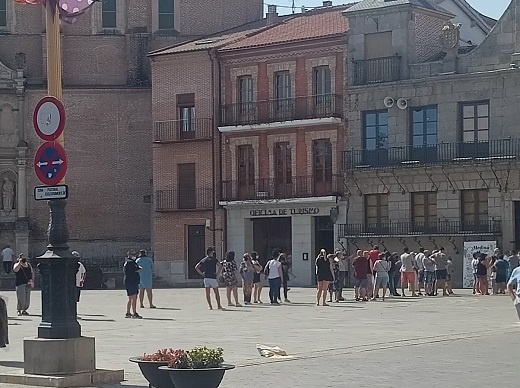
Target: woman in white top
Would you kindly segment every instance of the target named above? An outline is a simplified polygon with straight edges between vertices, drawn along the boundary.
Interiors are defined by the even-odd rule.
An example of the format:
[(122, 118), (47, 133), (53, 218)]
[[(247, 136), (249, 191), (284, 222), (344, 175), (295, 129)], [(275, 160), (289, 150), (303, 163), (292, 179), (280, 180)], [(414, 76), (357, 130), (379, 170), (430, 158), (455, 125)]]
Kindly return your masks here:
[(270, 303), (273, 305), (279, 305), (280, 295), (280, 290), (282, 283), (282, 268), (279, 259), (280, 254), (268, 262), (265, 267), (264, 272), (269, 282), (269, 291)]
[[(390, 269), (390, 263), (386, 259), (385, 253), (380, 253), (377, 260), (374, 264), (373, 269), (375, 273), (374, 290), (373, 296), (378, 295), (380, 287), (383, 289), (382, 298), (383, 302), (385, 300), (386, 290), (387, 286), (389, 282), (389, 275), (388, 273)], [(376, 298), (374, 297), (370, 300), (375, 300)]]

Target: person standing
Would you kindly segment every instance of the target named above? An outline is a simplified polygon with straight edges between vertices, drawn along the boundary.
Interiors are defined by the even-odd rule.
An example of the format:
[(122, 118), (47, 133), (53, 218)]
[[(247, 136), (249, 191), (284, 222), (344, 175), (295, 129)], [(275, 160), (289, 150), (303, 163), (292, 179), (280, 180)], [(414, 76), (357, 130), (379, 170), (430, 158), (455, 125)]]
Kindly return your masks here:
[(370, 264), (370, 271), (368, 274), (367, 278), (368, 284), (367, 293), (371, 299), (371, 297), (373, 297), (377, 298), (380, 296), (376, 295), (372, 295), (374, 287), (374, 280), (375, 272), (373, 268), (374, 264), (378, 260), (380, 252), (379, 250), (379, 246), (377, 245), (373, 245), (373, 247), (371, 251), (369, 251), (369, 256), (368, 256)]
[(282, 284), (282, 280), (283, 274), (280, 261), (279, 260), (279, 256), (278, 256), (271, 259), (266, 265), (264, 269), (264, 273), (267, 278), (269, 282), (269, 296), (271, 305), (279, 305), (280, 295), (280, 288)]
[(339, 297), (340, 281), (340, 260), (334, 255), (328, 255), (333, 257), (330, 258), (332, 265), (333, 281), (330, 282), (328, 287), (329, 293), (329, 302), (335, 301), (336, 303), (340, 301)]
[(261, 297), (261, 292), (263, 288), (263, 285), (261, 277), (262, 270), (262, 266), (259, 261), (258, 254), (255, 250), (251, 254), (251, 259), (255, 270), (253, 280), (253, 284), (254, 288), (253, 293), (253, 297), (254, 303), (258, 303), (262, 304)]
[(240, 274), (242, 278), (243, 283), (243, 287), (244, 304), (247, 305), (251, 304), (252, 291), (255, 272), (255, 268), (252, 262), (251, 256), (247, 253), (244, 253), (242, 261), (240, 267)]
[(429, 254), (429, 252), (425, 251), (423, 261), (424, 274), (425, 284), (425, 294), (428, 296), (434, 296), (435, 271), (435, 264), (433, 260)]
[(345, 286), (346, 279), (348, 278), (348, 271), (349, 267), (348, 263), (349, 259), (344, 254), (341, 250), (337, 249), (335, 253), (335, 261), (337, 260), (339, 266), (338, 293), (338, 300), (343, 301), (345, 300), (343, 296), (343, 290)]
[[(453, 295), (454, 294), (453, 289), (453, 281), (455, 272), (455, 268), (452, 260), (449, 256), (447, 261), (446, 268), (447, 272), (446, 287), (446, 291), (449, 295)], [(504, 282), (504, 290), (505, 288), (505, 280)]]
[(500, 255), (494, 264), (494, 269), (496, 273), (496, 288), (497, 294), (505, 294), (506, 287), (507, 281), (507, 277), (509, 269), (509, 263)]
[(507, 285), (509, 295), (510, 295), (516, 309), (519, 320), (520, 320), (520, 267), (516, 267), (513, 271)]
[(358, 301), (362, 300), (367, 302), (366, 293), (367, 283), (367, 279), (368, 273), (367, 268), (369, 268), (369, 263), (368, 259), (361, 250), (357, 250), (357, 257), (353, 261), (354, 278), (355, 280), (354, 284), (355, 290), (355, 300)]
[(208, 304), (208, 308), (211, 310), (213, 309), (211, 301), (211, 289), (213, 289), (218, 310), (222, 310), (221, 301), (219, 291), (219, 285), (217, 280), (217, 276), (221, 270), (221, 266), (217, 259), (214, 257), (215, 253), (215, 249), (212, 247), (208, 247), (206, 250), (206, 257), (200, 260), (195, 267), (195, 269), (203, 278), (203, 282), (205, 290), (206, 299)]
[(397, 251), (390, 254), (389, 260), (390, 264), (389, 277), (389, 291), (392, 296), (401, 296), (397, 291), (398, 283), (399, 285), (401, 263)]
[(477, 275), (479, 260), (479, 256), (480, 252), (474, 252), (473, 255), (473, 259), (471, 263), (473, 275), (473, 295), (477, 294), (480, 290), (478, 280), (478, 273)]
[(141, 269), (140, 276), (140, 287), (139, 294), (140, 308), (144, 308), (144, 297), (146, 291), (147, 298), (151, 309), (155, 309), (156, 307), (153, 303), (153, 290), (152, 292), (153, 282), (154, 264), (152, 259), (148, 256), (146, 250), (140, 250), (136, 263)]
[[(225, 260), (221, 263), (222, 267), (221, 276), (223, 282), (226, 287), (226, 293), (228, 302), (228, 306), (232, 306), (241, 307), (241, 305), (238, 301), (238, 278), (239, 276), (238, 267), (235, 260), (235, 251), (228, 251), (226, 254)], [(231, 295), (233, 295), (234, 300), (236, 304), (231, 303)]]
[(435, 263), (436, 275), (436, 283), (435, 294), (438, 294), (439, 289), (442, 289), (443, 296), (447, 296), (448, 294), (446, 290), (446, 282), (448, 273), (447, 268), (448, 257), (444, 252), (444, 248), (440, 246), (440, 248), (432, 257)]
[(129, 250), (127, 256), (124, 266), (124, 283), (128, 298), (127, 305), (127, 310), (125, 318), (130, 318), (139, 319), (143, 318), (137, 313), (137, 299), (139, 292), (140, 277), (139, 272), (141, 271), (141, 267), (138, 266), (136, 262), (136, 255), (134, 250)]
[(409, 286), (413, 297), (418, 296), (415, 292), (415, 270), (417, 267), (415, 263), (415, 259), (413, 255), (409, 253), (409, 248), (405, 247), (401, 256), (401, 290), (402, 292), (400, 296), (405, 297), (405, 290), (407, 286)]
[(316, 272), (318, 284), (317, 291), (317, 301), (316, 305), (319, 306), (322, 299), (322, 306), (329, 306), (326, 302), (328, 287), (330, 282), (334, 281), (332, 263), (334, 257), (331, 253), (329, 256), (323, 248), (320, 253), (316, 259)]
[(17, 315), (29, 315), (27, 311), (30, 305), (30, 294), (33, 287), (34, 289), (34, 272), (31, 265), (27, 261), (27, 259), (23, 253), (19, 255), (17, 262), (14, 265), (13, 270), (15, 274), (15, 283), (17, 299)]
[(382, 288), (382, 299), (384, 302), (386, 294), (386, 290), (389, 282), (389, 277), (388, 273), (390, 269), (390, 263), (386, 259), (385, 253), (380, 253), (379, 258), (374, 264), (374, 269), (375, 275), (373, 296), (372, 300), (376, 300), (375, 296), (379, 295), (379, 289)]
[(488, 279), (487, 275), (488, 269), (488, 259), (484, 253), (480, 253), (478, 256), (477, 273), (478, 284), (477, 286), (478, 290), (477, 295), (488, 295)]
[(290, 269), (289, 262), (286, 256), (282, 253), (279, 260), (281, 264), (282, 272), (282, 285), (284, 296), (284, 302), (286, 303), (290, 303), (290, 301), (288, 298), (288, 292), (289, 290), (288, 285)]
[(424, 279), (424, 275), (425, 269), (424, 271), (423, 261), (425, 256), (424, 252), (426, 250), (422, 247), (420, 247), (419, 252), (415, 257), (415, 258), (417, 265), (417, 275), (416, 284), (419, 296), (423, 295), (421, 291), (424, 287), (425, 285)]
[(1, 254), (2, 258), (2, 262), (4, 271), (6, 274), (10, 274), (11, 270), (13, 267), (15, 260), (15, 256), (14, 252), (11, 248), (10, 245), (6, 245), (4, 249), (2, 250)]
[(81, 290), (84, 286), (84, 283), (86, 275), (86, 270), (84, 266), (81, 262), (80, 259), (81, 257), (79, 252), (77, 251), (73, 251), (71, 252), (72, 256), (76, 257), (78, 261), (78, 270), (76, 274), (76, 283), (77, 295), (76, 293), (77, 299), (77, 303), (81, 302), (80, 301)]

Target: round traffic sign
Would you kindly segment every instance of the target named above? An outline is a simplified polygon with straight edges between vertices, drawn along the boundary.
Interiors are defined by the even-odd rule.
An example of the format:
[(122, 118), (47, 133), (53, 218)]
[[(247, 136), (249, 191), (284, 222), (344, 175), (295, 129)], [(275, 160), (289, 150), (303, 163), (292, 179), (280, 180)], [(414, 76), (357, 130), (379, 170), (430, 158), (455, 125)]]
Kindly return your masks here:
[(46, 141), (52, 141), (57, 139), (63, 132), (65, 124), (65, 110), (63, 104), (57, 98), (50, 96), (48, 96), (41, 99), (36, 106), (33, 117), (33, 122), (36, 133), (42, 139)]
[(34, 166), (35, 172), (38, 178), (44, 185), (53, 186), (59, 184), (65, 176), (67, 169), (67, 158), (65, 150), (59, 143), (51, 142), (46, 142), (40, 146), (36, 153), (34, 161)]

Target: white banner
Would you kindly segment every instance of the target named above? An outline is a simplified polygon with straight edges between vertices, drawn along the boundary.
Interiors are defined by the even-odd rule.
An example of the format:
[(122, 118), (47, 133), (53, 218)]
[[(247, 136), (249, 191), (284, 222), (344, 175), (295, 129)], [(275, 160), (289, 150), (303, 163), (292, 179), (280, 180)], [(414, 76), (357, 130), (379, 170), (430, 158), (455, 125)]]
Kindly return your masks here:
[(463, 288), (472, 288), (474, 280), (473, 277), (473, 268), (471, 264), (473, 259), (473, 253), (478, 252), (484, 253), (490, 257), (497, 246), (497, 241), (476, 241), (474, 242), (464, 242), (463, 274)]

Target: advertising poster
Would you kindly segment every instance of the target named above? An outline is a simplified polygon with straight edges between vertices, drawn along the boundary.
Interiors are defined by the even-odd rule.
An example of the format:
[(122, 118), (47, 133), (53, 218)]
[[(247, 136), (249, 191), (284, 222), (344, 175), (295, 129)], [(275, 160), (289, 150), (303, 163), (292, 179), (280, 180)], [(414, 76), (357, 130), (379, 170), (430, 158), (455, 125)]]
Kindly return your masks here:
[(471, 264), (473, 259), (473, 253), (478, 252), (484, 253), (490, 257), (497, 246), (497, 241), (476, 241), (474, 242), (464, 242), (463, 274), (463, 288), (473, 288), (473, 269)]

